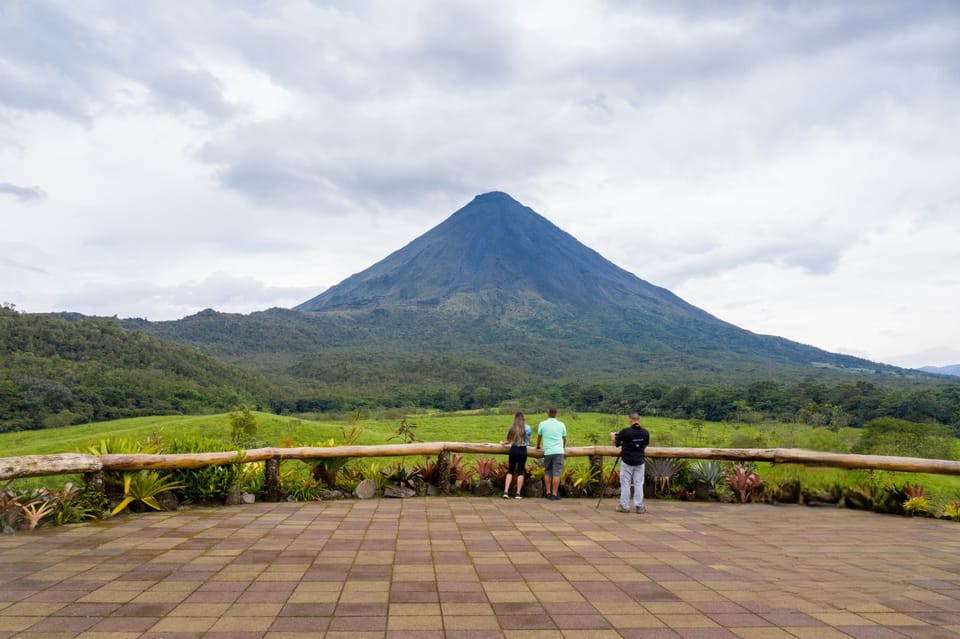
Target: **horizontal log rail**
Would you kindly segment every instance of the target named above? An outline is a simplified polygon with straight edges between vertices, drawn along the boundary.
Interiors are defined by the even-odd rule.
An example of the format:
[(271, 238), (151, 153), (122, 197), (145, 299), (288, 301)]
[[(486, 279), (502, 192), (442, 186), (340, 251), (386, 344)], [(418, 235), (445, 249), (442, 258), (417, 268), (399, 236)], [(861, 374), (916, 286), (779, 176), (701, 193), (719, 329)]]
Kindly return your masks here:
[[(444, 452), (495, 455), (506, 455), (510, 447), (488, 443), (435, 442), (422, 443), (326, 447), (270, 448), (189, 454), (112, 454), (98, 455), (74, 453), (39, 455), (0, 458), (0, 480), (41, 476), (108, 471), (193, 469), (213, 465), (223, 465), (239, 461), (250, 462), (273, 460), (349, 457), (354, 458), (438, 455)], [(853, 469), (868, 469), (953, 475), (960, 475), (960, 461), (905, 457), (861, 455), (783, 448), (758, 449), (663, 447), (648, 447), (646, 455), (652, 458), (674, 458), (785, 463)], [(617, 456), (620, 450), (612, 446), (586, 446), (566, 448), (567, 457), (598, 456)], [(544, 453), (531, 447), (528, 456), (538, 458)]]

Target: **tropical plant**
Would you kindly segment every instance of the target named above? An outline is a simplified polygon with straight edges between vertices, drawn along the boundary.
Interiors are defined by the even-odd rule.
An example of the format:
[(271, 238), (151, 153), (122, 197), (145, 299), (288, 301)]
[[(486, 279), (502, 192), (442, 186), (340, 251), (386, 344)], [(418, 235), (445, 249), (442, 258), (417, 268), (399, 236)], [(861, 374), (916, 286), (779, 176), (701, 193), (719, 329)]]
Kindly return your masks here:
[(294, 473), (287, 473), (281, 480), (281, 486), (289, 498), (299, 502), (319, 501), (325, 488), (323, 483), (317, 481), (312, 477), (303, 478), (298, 476)]
[(384, 467), (381, 463), (374, 461), (358, 461), (355, 465), (357, 471), (362, 479), (372, 479), (377, 485), (379, 491), (389, 485), (389, 479), (383, 472)]
[(460, 453), (455, 453), (450, 456), (449, 471), (450, 477), (452, 482), (461, 487), (467, 487), (473, 482), (474, 470), (469, 464), (465, 462), (463, 457)]
[(588, 463), (581, 463), (577, 464), (572, 464), (565, 476), (565, 481), (577, 491), (583, 494), (589, 494), (593, 493), (599, 484), (601, 479), (596, 467)]
[(124, 496), (120, 503), (111, 511), (111, 515), (116, 515), (132, 503), (138, 502), (159, 511), (164, 509), (157, 501), (156, 496), (163, 492), (183, 488), (183, 484), (170, 477), (164, 476), (154, 471), (143, 470), (135, 473), (124, 473)]
[(478, 457), (474, 459), (473, 468), (477, 476), (481, 480), (490, 480), (498, 461), (492, 457)]
[(102, 439), (98, 442), (87, 446), (87, 451), (94, 455), (119, 454), (155, 453), (159, 450), (154, 442), (149, 444), (134, 440), (125, 438), (115, 437), (114, 438)]
[(380, 471), (387, 478), (388, 483), (392, 483), (402, 488), (407, 488), (416, 489), (416, 484), (422, 480), (417, 468), (407, 469), (402, 461), (401, 461)]
[(661, 494), (668, 492), (670, 481), (683, 467), (683, 460), (675, 458), (648, 458), (645, 464), (645, 473), (654, 479), (655, 490)]
[(925, 497), (925, 491), (922, 485), (912, 485), (906, 482), (903, 487), (903, 493), (907, 496), (908, 500), (914, 498)]
[(423, 461), (414, 465), (414, 469), (418, 471), (421, 477), (425, 483), (436, 486), (439, 480), (439, 464), (431, 459), (425, 457)]
[(28, 501), (21, 506), (28, 523), (30, 531), (35, 529), (42, 519), (57, 509), (57, 504), (52, 501), (45, 501), (40, 498), (35, 498)]
[(0, 491), (0, 532), (11, 530), (15, 530), (24, 513), (21, 499), (24, 497), (15, 493), (9, 488), (11, 483), (9, 480)]
[(903, 509), (905, 513), (909, 515), (918, 514), (924, 514), (929, 512), (930, 506), (929, 502), (926, 497), (922, 496), (914, 496), (909, 498), (903, 502)]
[(751, 469), (740, 463), (736, 463), (733, 468), (725, 473), (725, 478), (727, 486), (733, 491), (738, 498), (740, 503), (746, 503), (748, 499), (756, 500), (757, 491), (763, 482), (759, 475)]
[[(257, 478), (256, 473), (243, 462), (244, 451), (236, 449), (236, 461), (226, 464), (205, 466), (197, 468), (175, 470), (172, 475), (182, 486), (177, 490), (183, 502), (196, 504), (211, 503), (222, 503), (233, 490), (257, 492), (247, 484), (261, 482), (263, 473)], [(166, 452), (179, 453), (223, 452), (230, 450), (232, 446), (221, 440), (202, 437), (186, 437), (172, 440)]]
[(542, 462), (537, 460), (527, 466), (527, 473), (531, 479), (542, 479), (544, 475), (544, 468)]
[(960, 521), (960, 502), (954, 502), (945, 505), (943, 511), (943, 516), (949, 519), (956, 521)]
[(724, 479), (723, 466), (722, 461), (716, 460), (696, 460), (688, 464), (690, 479), (694, 482), (700, 482), (710, 488), (714, 488)]
[(81, 498), (85, 492), (80, 488), (74, 486), (71, 482), (67, 482), (60, 490), (52, 491), (42, 487), (38, 492), (37, 497), (54, 506), (52, 519), (56, 525), (74, 523), (97, 518), (98, 512), (86, 505)]

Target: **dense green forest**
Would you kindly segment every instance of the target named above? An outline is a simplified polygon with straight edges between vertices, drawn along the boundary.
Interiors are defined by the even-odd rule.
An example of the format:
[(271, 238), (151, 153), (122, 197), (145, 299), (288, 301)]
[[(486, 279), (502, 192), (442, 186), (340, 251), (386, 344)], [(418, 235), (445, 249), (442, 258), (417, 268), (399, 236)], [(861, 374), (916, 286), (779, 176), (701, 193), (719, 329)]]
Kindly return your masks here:
[(634, 407), (646, 415), (744, 423), (772, 420), (833, 427), (859, 427), (879, 417), (891, 417), (919, 423), (934, 422), (947, 425), (960, 435), (960, 383), (928, 376), (926, 385), (913, 378), (898, 386), (887, 380), (831, 381), (777, 377), (727, 385), (657, 381), (610, 373), (611, 382), (583, 381), (548, 381), (478, 357), (426, 353), (394, 359), (383, 353), (345, 350), (335, 345), (269, 378), (220, 361), (188, 347), (176, 345), (121, 326), (114, 318), (60, 318), (20, 313), (0, 307), (0, 431), (28, 430), (141, 415), (186, 414), (225, 410), (236, 404), (249, 404), (278, 414), (345, 413), (358, 408), (398, 408), (452, 410), (484, 409), (515, 406), (534, 411), (551, 404), (583, 412), (622, 413)]
[(187, 413), (213, 409), (224, 409), (239, 403), (261, 403), (276, 395), (275, 387), (261, 376), (224, 363), (189, 348), (123, 329), (116, 321), (108, 319), (87, 319), (71, 322), (44, 316), (19, 313), (10, 308), (0, 307), (0, 431), (35, 429), (142, 415)]

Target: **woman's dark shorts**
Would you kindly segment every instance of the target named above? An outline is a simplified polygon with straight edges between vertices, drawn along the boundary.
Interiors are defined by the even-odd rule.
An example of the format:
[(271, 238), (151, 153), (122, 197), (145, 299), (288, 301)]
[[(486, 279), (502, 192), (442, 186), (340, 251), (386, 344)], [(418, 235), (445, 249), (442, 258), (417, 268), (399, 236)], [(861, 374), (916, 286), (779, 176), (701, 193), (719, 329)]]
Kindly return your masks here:
[(527, 458), (527, 446), (522, 446), (512, 445), (510, 449), (508, 460), (508, 473), (517, 476), (524, 474), (525, 465)]

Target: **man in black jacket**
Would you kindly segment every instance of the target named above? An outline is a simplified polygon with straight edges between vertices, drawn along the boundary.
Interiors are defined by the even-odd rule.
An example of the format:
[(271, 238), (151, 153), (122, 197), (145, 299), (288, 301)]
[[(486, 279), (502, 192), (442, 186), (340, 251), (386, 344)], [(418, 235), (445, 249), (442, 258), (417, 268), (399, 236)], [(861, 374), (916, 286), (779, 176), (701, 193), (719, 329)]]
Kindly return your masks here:
[(630, 425), (618, 432), (610, 432), (611, 443), (621, 448), (621, 457), (620, 476), (621, 490), (620, 503), (617, 507), (616, 511), (626, 513), (630, 512), (630, 496), (631, 484), (634, 488), (633, 496), (636, 514), (646, 513), (643, 498), (643, 491), (645, 464), (645, 450), (649, 442), (649, 432), (640, 425), (640, 417), (638, 411), (634, 411), (629, 414)]

